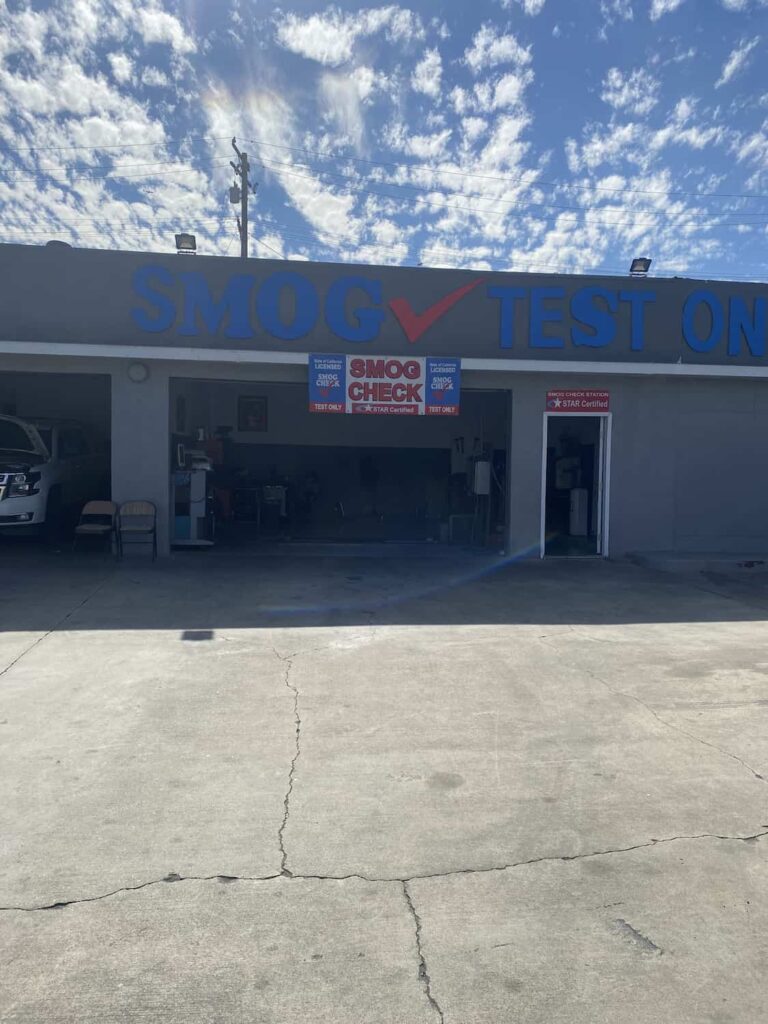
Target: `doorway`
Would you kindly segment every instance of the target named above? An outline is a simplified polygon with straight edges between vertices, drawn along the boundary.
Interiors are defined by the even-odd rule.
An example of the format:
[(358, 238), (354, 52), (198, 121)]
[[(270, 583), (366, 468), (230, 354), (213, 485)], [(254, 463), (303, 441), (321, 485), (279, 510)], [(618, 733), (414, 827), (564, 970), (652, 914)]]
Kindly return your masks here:
[(567, 415), (545, 413), (542, 470), (542, 489), (540, 557), (604, 557), (608, 555), (607, 517), (609, 485), (610, 415), (577, 414)]

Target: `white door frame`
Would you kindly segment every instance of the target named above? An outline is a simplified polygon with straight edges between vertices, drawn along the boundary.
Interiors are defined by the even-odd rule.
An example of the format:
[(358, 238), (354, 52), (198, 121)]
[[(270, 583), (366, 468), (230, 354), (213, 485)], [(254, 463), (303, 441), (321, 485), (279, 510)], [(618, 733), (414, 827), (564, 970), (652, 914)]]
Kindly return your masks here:
[(608, 558), (609, 552), (611, 454), (612, 428), (612, 413), (588, 411), (580, 412), (554, 413), (544, 411), (543, 416), (541, 472), (540, 539), (540, 558), (545, 558), (546, 508), (548, 422), (551, 417), (557, 419), (566, 416), (600, 418), (600, 450), (599, 455), (597, 549), (596, 557)]

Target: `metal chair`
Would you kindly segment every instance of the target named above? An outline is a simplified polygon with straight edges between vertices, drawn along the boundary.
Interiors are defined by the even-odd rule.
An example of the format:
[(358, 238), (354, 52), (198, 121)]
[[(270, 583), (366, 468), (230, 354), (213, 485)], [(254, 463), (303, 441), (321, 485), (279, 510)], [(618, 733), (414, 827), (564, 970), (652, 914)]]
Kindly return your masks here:
[(153, 562), (157, 556), (157, 512), (156, 507), (152, 502), (143, 500), (135, 500), (122, 503), (119, 509), (117, 524), (118, 550), (121, 558), (123, 553), (123, 546), (125, 538), (134, 538), (134, 543), (151, 543)]
[(119, 555), (120, 542), (116, 532), (116, 520), (118, 509), (116, 504), (110, 501), (97, 500), (87, 502), (81, 511), (79, 520), (74, 532), (73, 545), (74, 550), (80, 537), (99, 537), (108, 539), (112, 549), (113, 538)]

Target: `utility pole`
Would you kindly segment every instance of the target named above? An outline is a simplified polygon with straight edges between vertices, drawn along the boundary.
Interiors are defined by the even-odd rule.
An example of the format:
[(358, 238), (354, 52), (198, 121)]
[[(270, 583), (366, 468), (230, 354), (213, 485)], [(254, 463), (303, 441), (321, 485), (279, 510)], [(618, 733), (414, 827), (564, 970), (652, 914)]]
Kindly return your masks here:
[(241, 212), (237, 220), (241, 246), (241, 258), (248, 258), (248, 198), (250, 190), (255, 193), (255, 186), (251, 185), (248, 176), (250, 168), (247, 153), (240, 151), (235, 140), (234, 136), (231, 143), (239, 162), (229, 161), (237, 178), (241, 179), (239, 185), (236, 180), (229, 193), (231, 202), (235, 203), (240, 202)]

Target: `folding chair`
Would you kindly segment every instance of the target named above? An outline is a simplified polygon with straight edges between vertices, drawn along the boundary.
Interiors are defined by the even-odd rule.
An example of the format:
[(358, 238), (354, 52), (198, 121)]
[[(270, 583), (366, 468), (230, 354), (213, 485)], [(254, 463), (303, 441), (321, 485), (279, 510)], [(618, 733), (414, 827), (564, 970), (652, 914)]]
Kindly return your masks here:
[(119, 510), (117, 526), (118, 550), (121, 557), (123, 553), (123, 545), (126, 538), (134, 538), (128, 542), (142, 543), (151, 543), (153, 562), (157, 556), (157, 535), (156, 530), (157, 514), (155, 505), (151, 502), (143, 500), (136, 500), (122, 503)]
[(110, 501), (95, 500), (87, 502), (81, 511), (79, 520), (74, 532), (73, 549), (74, 550), (80, 537), (99, 537), (108, 539), (111, 549), (114, 538), (118, 554), (120, 543), (116, 533), (116, 527), (117, 505)]

